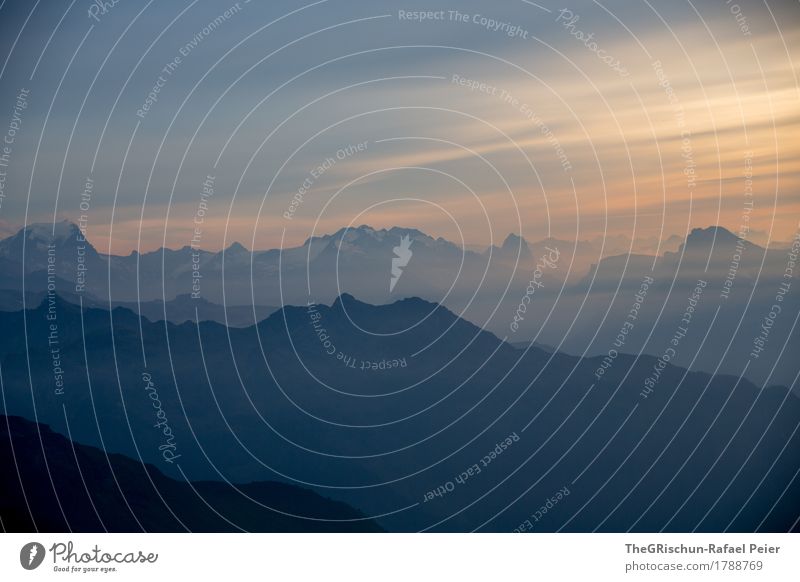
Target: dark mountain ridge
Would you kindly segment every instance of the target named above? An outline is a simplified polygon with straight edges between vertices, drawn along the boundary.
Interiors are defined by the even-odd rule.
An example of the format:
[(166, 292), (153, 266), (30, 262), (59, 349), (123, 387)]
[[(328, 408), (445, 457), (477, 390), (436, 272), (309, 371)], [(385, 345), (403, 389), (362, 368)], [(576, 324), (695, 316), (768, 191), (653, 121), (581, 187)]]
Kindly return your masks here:
[[(799, 486), (793, 478), (800, 455), (800, 437), (795, 430), (800, 413), (798, 397), (785, 387), (758, 388), (746, 380), (722, 375), (713, 377), (668, 365), (657, 369), (656, 357), (619, 355), (597, 380), (603, 358), (579, 358), (532, 347), (522, 351), (460, 318), (442, 306), (415, 297), (376, 307), (344, 294), (330, 305), (285, 307), (254, 326), (237, 329), (211, 322), (151, 323), (128, 310), (79, 309), (65, 301), (56, 303), (63, 394), (56, 393), (46, 305), (24, 312), (0, 313), (0, 359), (7, 413), (40, 420), (76, 440), (147, 461), (175, 479), (178, 467), (191, 480), (280, 481), (305, 487), (359, 509), (391, 532), (432, 528), (439, 531), (511, 531), (545, 500), (566, 485), (572, 494), (538, 526), (543, 530), (659, 531), (717, 531), (788, 530), (800, 513)], [(510, 437), (513, 442), (474, 478), (432, 501), (427, 494), (452, 481)], [(153, 424), (158, 420), (148, 393), (154, 390), (174, 439), (174, 464), (160, 453), (166, 437)]]
[(256, 482), (237, 484), (209, 481), (188, 482), (170, 479), (152, 464), (143, 464), (128, 457), (73, 442), (42, 425), (13, 416), (0, 416), (0, 465), (5, 472), (0, 484), (0, 520), (6, 532), (105, 532), (225, 532), (240, 531), (263, 532), (373, 532), (381, 530), (370, 520), (344, 504), (324, 498), (306, 489), (278, 482)]

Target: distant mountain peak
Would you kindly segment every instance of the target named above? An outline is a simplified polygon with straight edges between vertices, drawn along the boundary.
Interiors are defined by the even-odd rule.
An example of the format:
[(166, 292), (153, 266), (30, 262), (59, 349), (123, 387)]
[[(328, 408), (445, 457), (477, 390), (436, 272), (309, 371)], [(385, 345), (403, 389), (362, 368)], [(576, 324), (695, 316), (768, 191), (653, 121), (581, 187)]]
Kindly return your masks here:
[(509, 233), (502, 244), (502, 248), (513, 249), (519, 248), (521, 246), (524, 248), (528, 246), (527, 241), (521, 236), (514, 233)]
[(416, 296), (412, 296), (398, 299), (391, 303), (383, 305), (377, 305), (365, 302), (355, 297), (350, 293), (344, 292), (335, 299), (331, 305), (331, 309), (342, 308), (355, 310), (356, 309), (374, 309), (379, 310), (393, 308), (423, 308), (426, 312), (438, 308), (449, 313), (449, 310), (437, 303), (426, 300)]
[(350, 294), (345, 292), (340, 294), (333, 302), (331, 305), (331, 308), (342, 307), (352, 307), (356, 306), (367, 305)]
[[(433, 238), (421, 231), (415, 228), (403, 227), (394, 226), (386, 231), (390, 234), (400, 236), (404, 236), (408, 235), (414, 238)], [(446, 240), (441, 237), (435, 240)]]
[(248, 249), (241, 244), (237, 241), (232, 242), (225, 250), (226, 253), (249, 253)]
[(736, 239), (739, 237), (724, 227), (720, 226), (710, 226), (705, 228), (694, 228), (688, 236), (687, 241), (693, 240), (702, 241), (720, 240), (725, 240)]
[[(736, 244), (739, 239), (738, 236), (722, 226), (712, 226), (704, 228), (694, 228), (686, 238), (684, 245), (689, 248), (702, 248), (714, 246), (726, 246)], [(746, 246), (751, 243), (745, 241)]]
[[(388, 243), (397, 244), (396, 240), (405, 235), (419, 241), (436, 242), (433, 238), (418, 229), (394, 226), (388, 229), (377, 229), (365, 224), (357, 227), (344, 227), (331, 234), (318, 235), (310, 237), (304, 241), (303, 246), (307, 246), (313, 243), (332, 243), (337, 246), (346, 245), (353, 245), (357, 247), (363, 247), (367, 245), (384, 244)], [(448, 244), (444, 239), (438, 239)]]
[(521, 258), (529, 258), (531, 255), (531, 251), (528, 243), (525, 238), (515, 233), (509, 233), (502, 245), (500, 249), (504, 255), (517, 256), (517, 252)]
[(412, 296), (401, 299), (396, 300), (393, 304), (409, 305), (419, 305), (429, 307), (439, 307), (444, 310), (449, 312), (449, 310), (439, 304), (421, 298), (417, 296)]
[[(56, 221), (58, 222), (32, 223), (22, 228), (15, 234), (0, 241), (0, 256), (17, 261), (21, 260), (25, 254), (26, 262), (26, 268), (41, 268), (46, 261), (45, 255), (48, 251), (48, 245), (54, 245), (59, 249), (68, 249), (78, 243), (78, 238), (81, 234), (79, 227), (74, 223), (68, 220)], [(81, 240), (80, 244), (84, 246), (88, 254), (95, 255), (96, 251), (90, 242)]]
[(30, 240), (32, 239), (50, 241), (57, 240), (65, 240), (76, 236), (80, 231), (77, 225), (67, 219), (53, 223), (32, 223), (21, 229), (17, 235), (24, 234)]

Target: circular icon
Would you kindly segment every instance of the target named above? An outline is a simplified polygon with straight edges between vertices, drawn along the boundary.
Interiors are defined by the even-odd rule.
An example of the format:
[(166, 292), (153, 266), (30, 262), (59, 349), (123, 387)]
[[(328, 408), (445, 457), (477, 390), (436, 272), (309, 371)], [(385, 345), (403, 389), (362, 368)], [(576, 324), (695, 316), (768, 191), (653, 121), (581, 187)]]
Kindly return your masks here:
[(46, 552), (44, 546), (37, 542), (30, 542), (23, 546), (20, 552), (20, 562), (23, 568), (27, 570), (33, 570), (40, 566), (44, 559)]

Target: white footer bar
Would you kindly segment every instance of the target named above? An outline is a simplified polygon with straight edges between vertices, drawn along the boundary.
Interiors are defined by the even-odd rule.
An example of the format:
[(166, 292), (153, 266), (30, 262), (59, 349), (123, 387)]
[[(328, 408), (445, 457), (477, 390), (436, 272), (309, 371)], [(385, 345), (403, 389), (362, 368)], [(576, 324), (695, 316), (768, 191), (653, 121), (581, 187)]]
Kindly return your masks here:
[(746, 580), (795, 581), (800, 571), (800, 535), (785, 534), (342, 534), (1, 534), (0, 539), (0, 580), (166, 580), (189, 576), (204, 580), (243, 580), (408, 581), (447, 580), (465, 581), (532, 580)]

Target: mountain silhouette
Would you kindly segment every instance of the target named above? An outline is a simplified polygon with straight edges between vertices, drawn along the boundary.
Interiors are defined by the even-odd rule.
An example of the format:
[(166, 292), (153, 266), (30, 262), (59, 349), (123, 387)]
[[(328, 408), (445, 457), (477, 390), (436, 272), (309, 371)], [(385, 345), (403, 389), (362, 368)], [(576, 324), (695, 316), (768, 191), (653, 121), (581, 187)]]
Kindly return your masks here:
[(169, 478), (151, 464), (144, 464), (119, 454), (108, 454), (100, 449), (76, 443), (51, 431), (49, 427), (12, 416), (0, 416), (0, 464), (5, 474), (0, 483), (0, 518), (6, 532), (182, 532), (228, 532), (232, 531), (277, 532), (311, 531), (316, 532), (381, 531), (373, 522), (348, 506), (322, 497), (306, 489), (275, 482), (256, 482), (237, 484), (208, 481), (190, 483)]
[[(779, 353), (800, 349), (799, 335), (792, 332), (792, 316), (779, 318), (771, 332), (773, 350), (745, 366), (754, 338), (775, 300), (790, 258), (786, 249), (765, 249), (718, 226), (693, 229), (679, 245), (671, 236), (660, 242), (652, 237), (639, 245), (619, 236), (601, 240), (562, 240), (550, 237), (532, 243), (516, 233), (507, 236), (502, 246), (478, 252), (412, 228), (377, 229), (364, 225), (312, 236), (299, 247), (254, 252), (235, 242), (217, 253), (184, 247), (123, 256), (102, 255), (80, 239), (80, 230), (72, 223), (33, 224), (0, 242), (0, 310), (35, 306), (44, 298), (49, 282), (63, 299), (90, 307), (128, 307), (154, 321), (167, 320), (178, 324), (198, 318), (242, 328), (262, 320), (281, 305), (330, 304), (342, 293), (351, 293), (372, 304), (389, 304), (399, 297), (420, 297), (444, 307), (500, 337), (510, 332), (508, 320), (515, 313), (542, 258), (558, 250), (558, 264), (543, 271), (542, 284), (528, 314), (517, 324), (509, 341), (545, 344), (569, 353), (600, 357), (607, 353), (644, 278), (654, 279), (638, 319), (623, 348), (627, 353), (659, 356), (675, 330), (672, 322), (685, 310), (685, 298), (700, 279), (709, 286), (696, 319), (703, 334), (691, 333), (673, 362), (697, 371), (743, 375), (757, 383), (791, 385), (795, 372), (788, 358), (778, 358)], [(399, 278), (393, 271), (394, 250), (408, 236), (413, 253)], [(76, 288), (79, 246), (83, 247), (85, 288)], [(798, 293), (788, 293), (785, 313), (800, 309)], [(47, 273), (49, 244), (55, 244), (55, 273)], [(659, 249), (660, 255), (637, 253), (637, 248)], [(634, 251), (609, 256), (610, 252), (627, 249)]]
[[(800, 440), (795, 429), (800, 406), (794, 392), (781, 386), (762, 388), (738, 377), (691, 372), (671, 365), (659, 367), (657, 382), (652, 381), (657, 358), (620, 354), (597, 380), (602, 357), (580, 358), (531, 346), (521, 350), (435, 303), (412, 297), (384, 305), (372, 305), (345, 293), (331, 303), (285, 307), (253, 326), (236, 329), (212, 322), (152, 323), (125, 309), (81, 309), (59, 300), (56, 305), (63, 393), (56, 392), (47, 303), (34, 310), (0, 313), (0, 360), (7, 413), (37, 420), (80, 442), (151, 463), (171, 478), (238, 482), (278, 480), (303, 487), (354, 507), (389, 531), (511, 531), (564, 486), (571, 492), (537, 527), (540, 531), (659, 531), (754, 531), (787, 531), (800, 515), (797, 472)], [(151, 392), (155, 392), (179, 458), (167, 459), (159, 448), (170, 445), (156, 423)], [(491, 462), (445, 495), (428, 496), (488, 456)]]

